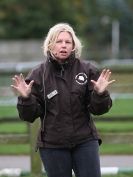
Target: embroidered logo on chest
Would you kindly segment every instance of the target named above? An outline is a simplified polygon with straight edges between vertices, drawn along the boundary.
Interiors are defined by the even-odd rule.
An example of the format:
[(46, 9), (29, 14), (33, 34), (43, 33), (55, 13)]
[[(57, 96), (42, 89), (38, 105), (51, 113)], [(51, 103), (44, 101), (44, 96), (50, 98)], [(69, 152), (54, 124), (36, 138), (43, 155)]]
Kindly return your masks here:
[(78, 73), (75, 77), (76, 82), (81, 85), (83, 85), (87, 83), (87, 75), (84, 73)]

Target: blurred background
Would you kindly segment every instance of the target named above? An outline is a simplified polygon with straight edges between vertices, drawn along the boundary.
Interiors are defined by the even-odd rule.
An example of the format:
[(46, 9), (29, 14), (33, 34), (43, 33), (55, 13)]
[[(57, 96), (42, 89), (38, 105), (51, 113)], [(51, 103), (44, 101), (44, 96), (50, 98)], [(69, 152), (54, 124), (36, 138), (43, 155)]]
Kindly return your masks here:
[(50, 27), (59, 22), (67, 22), (71, 24), (84, 45), (84, 51), (82, 57), (85, 59), (90, 59), (95, 60), (99, 62), (103, 60), (115, 58), (125, 59), (129, 59), (133, 58), (133, 1), (131, 0), (65, 0), (38, 0), (33, 1), (19, 0), (0, 0), (0, 62), (13, 61), (25, 61), (42, 60), (43, 56), (41, 47), (44, 39)]
[[(30, 125), (24, 122), (19, 121), (18, 114), (16, 110), (16, 97), (11, 90), (10, 86), (12, 82), (11, 78), (16, 74), (21, 72), (25, 75), (36, 65), (44, 60), (42, 48), (43, 42), (50, 27), (60, 22), (67, 22), (74, 28), (83, 45), (82, 59), (93, 62), (95, 64), (100, 68), (107, 67), (111, 69), (113, 74), (111, 77), (117, 81), (109, 88), (113, 102), (113, 106), (110, 112), (99, 118), (95, 117), (96, 125), (103, 139), (103, 144), (100, 149), (101, 155), (133, 155), (133, 111), (132, 107), (133, 103), (133, 0), (33, 0), (0, 0), (0, 155), (29, 155), (31, 150), (30, 143), (34, 143), (29, 139)], [(124, 164), (124, 167), (129, 167), (128, 165)]]

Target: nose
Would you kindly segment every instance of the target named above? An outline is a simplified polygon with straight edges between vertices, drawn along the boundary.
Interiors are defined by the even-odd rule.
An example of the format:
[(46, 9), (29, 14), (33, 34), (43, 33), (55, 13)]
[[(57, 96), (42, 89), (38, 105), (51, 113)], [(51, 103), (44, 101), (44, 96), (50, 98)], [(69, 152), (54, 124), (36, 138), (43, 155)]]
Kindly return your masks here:
[(66, 47), (66, 42), (64, 40), (62, 43), (62, 47)]

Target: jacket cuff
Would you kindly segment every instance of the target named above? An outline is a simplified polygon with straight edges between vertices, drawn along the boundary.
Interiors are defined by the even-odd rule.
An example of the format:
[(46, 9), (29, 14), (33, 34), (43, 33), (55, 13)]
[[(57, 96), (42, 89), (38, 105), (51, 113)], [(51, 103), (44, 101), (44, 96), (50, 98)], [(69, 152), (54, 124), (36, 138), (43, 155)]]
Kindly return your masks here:
[(94, 90), (93, 89), (92, 95), (94, 99), (98, 101), (99, 99), (99, 101), (104, 98), (108, 96), (109, 94), (109, 93), (106, 89), (103, 93), (99, 94)]
[(21, 105), (30, 105), (34, 104), (35, 101), (33, 100), (35, 100), (33, 96), (31, 94), (29, 97), (25, 98), (21, 96), (18, 97), (18, 104)]

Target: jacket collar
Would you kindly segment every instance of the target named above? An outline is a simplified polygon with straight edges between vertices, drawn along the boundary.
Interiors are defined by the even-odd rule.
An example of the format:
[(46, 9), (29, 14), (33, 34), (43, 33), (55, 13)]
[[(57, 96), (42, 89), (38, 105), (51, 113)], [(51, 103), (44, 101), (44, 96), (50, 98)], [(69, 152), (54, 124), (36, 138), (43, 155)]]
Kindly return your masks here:
[(61, 69), (63, 65), (64, 69), (65, 68), (70, 66), (73, 65), (74, 62), (76, 58), (75, 59), (75, 54), (73, 53), (69, 56), (70, 57), (66, 59), (64, 63), (59, 63), (58, 60), (55, 60), (50, 53), (49, 51), (48, 54), (48, 61), (58, 69)]

